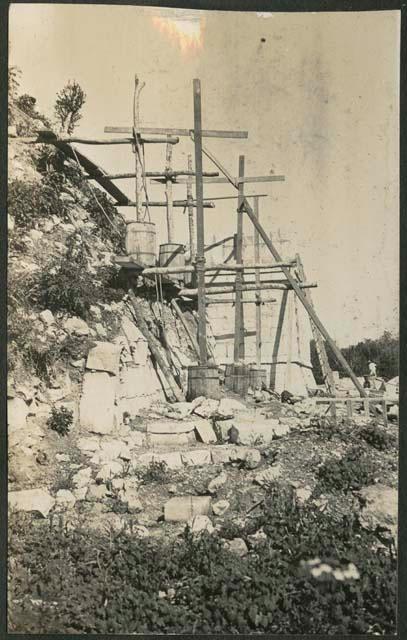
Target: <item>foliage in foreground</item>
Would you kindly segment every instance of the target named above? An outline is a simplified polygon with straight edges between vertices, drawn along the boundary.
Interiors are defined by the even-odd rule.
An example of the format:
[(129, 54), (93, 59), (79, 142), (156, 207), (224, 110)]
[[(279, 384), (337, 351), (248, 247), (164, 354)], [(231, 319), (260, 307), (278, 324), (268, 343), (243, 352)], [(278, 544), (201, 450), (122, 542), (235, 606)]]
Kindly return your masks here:
[(319, 485), (325, 490), (335, 492), (342, 492), (346, 493), (353, 490), (357, 490), (366, 485), (372, 484), (374, 481), (376, 470), (375, 464), (368, 454), (364, 447), (355, 445), (345, 453), (342, 458), (331, 457), (321, 465), (318, 470)]
[(73, 422), (73, 412), (62, 405), (60, 408), (52, 407), (50, 416), (47, 421), (47, 426), (52, 430), (56, 431), (59, 435), (64, 436), (68, 434)]
[(165, 543), (152, 539), (142, 539), (124, 532), (90, 536), (86, 530), (53, 529), (46, 523), (23, 527), (21, 521), (11, 519), (9, 552), (13, 562), (9, 589), (10, 611), (9, 630), (15, 632), (58, 633), (296, 633), (306, 634), (395, 633), (396, 615), (396, 562), (391, 549), (376, 549), (374, 534), (361, 528), (357, 517), (350, 516), (339, 521), (311, 506), (300, 506), (290, 488), (275, 485), (270, 487), (261, 513), (251, 525), (239, 532), (248, 541), (248, 534), (262, 526), (268, 538), (246, 557), (240, 558), (226, 550), (216, 535), (191, 536), (188, 530), (178, 541)]

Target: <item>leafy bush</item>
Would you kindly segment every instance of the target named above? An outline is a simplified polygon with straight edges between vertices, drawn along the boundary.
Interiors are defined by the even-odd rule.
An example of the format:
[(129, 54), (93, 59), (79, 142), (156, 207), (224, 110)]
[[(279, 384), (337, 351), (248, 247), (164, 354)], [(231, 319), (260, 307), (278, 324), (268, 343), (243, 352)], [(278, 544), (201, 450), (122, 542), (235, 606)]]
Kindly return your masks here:
[(86, 95), (80, 86), (76, 81), (70, 82), (58, 93), (55, 105), (55, 113), (61, 125), (61, 129), (71, 135), (82, 116), (80, 112), (86, 100)]
[[(107, 536), (43, 524), (23, 526), (17, 517), (10, 518), (9, 558), (13, 563), (10, 586), (10, 631), (31, 633), (222, 634), (253, 633), (343, 635), (362, 633), (393, 634), (396, 626), (396, 559), (392, 552), (375, 548), (375, 534), (360, 527), (357, 517), (350, 514), (339, 522), (311, 505), (298, 505), (291, 488), (272, 485), (255, 525), (265, 531), (268, 538), (243, 559), (226, 550), (218, 536), (205, 533), (197, 538), (187, 529), (181, 538), (167, 542), (153, 538), (139, 539), (136, 534), (112, 533)], [(32, 598), (41, 598), (40, 606), (32, 604)]]
[(369, 424), (360, 429), (358, 434), (360, 438), (364, 440), (371, 446), (380, 451), (388, 450), (394, 447), (396, 443), (395, 436), (384, 429), (374, 424)]
[(376, 468), (374, 462), (370, 459), (365, 450), (359, 446), (354, 446), (340, 459), (334, 457), (327, 460), (323, 465), (319, 467), (317, 475), (319, 479), (319, 483), (321, 487), (327, 490), (335, 492), (342, 491), (346, 493), (350, 491), (359, 489), (363, 486), (374, 482)]
[(30, 229), (35, 227), (39, 218), (55, 215), (66, 221), (68, 220), (66, 213), (66, 208), (63, 202), (59, 197), (60, 193), (60, 182), (57, 173), (54, 177), (48, 174), (38, 183), (31, 183), (16, 179), (11, 181), (8, 188), (8, 212), (14, 219), (16, 226), (25, 229)]
[(148, 466), (137, 470), (136, 473), (137, 477), (139, 477), (143, 484), (153, 483), (151, 482), (163, 483), (168, 480), (168, 469), (167, 464), (163, 461), (151, 461)]
[(47, 426), (51, 429), (57, 432), (59, 435), (64, 436), (68, 434), (73, 422), (73, 412), (62, 405), (60, 408), (52, 407), (50, 416), (47, 421)]

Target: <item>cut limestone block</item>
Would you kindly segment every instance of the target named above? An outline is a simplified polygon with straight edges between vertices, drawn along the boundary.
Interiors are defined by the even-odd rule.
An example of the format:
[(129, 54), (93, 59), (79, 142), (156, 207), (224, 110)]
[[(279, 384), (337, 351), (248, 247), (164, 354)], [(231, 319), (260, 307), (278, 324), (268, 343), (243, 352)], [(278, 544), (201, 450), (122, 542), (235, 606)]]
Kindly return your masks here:
[(190, 466), (199, 466), (209, 464), (211, 463), (211, 453), (209, 449), (201, 449), (199, 450), (193, 450), (182, 453), (182, 460), (185, 465)]
[(237, 447), (232, 446), (228, 445), (220, 445), (211, 449), (212, 464), (226, 464), (232, 461), (236, 460), (236, 453)]
[(238, 413), (247, 411), (247, 407), (241, 402), (237, 400), (229, 398), (222, 398), (220, 401), (219, 406), (217, 411), (218, 415), (226, 418), (230, 418), (234, 417)]
[(80, 424), (82, 428), (95, 433), (107, 434), (112, 432), (116, 425), (114, 405), (115, 399), (115, 379), (105, 372), (87, 372), (84, 377), (82, 395), (80, 403)]
[(169, 453), (154, 454), (153, 461), (156, 462), (162, 462), (166, 464), (169, 469), (174, 469), (182, 467), (183, 465), (180, 452), (167, 452)]
[(64, 325), (64, 329), (70, 334), (81, 336), (86, 336), (90, 334), (90, 329), (86, 322), (80, 318), (76, 317), (72, 317), (65, 320)]
[(205, 531), (209, 533), (213, 533), (214, 529), (213, 525), (209, 517), (205, 515), (197, 515), (187, 522), (192, 534), (199, 534)]
[(166, 521), (179, 522), (187, 522), (197, 515), (208, 515), (211, 503), (211, 497), (203, 496), (185, 496), (183, 497), (174, 497), (167, 501), (164, 506), (164, 517)]
[(90, 370), (102, 371), (116, 375), (119, 373), (121, 346), (107, 342), (97, 342), (95, 347), (94, 347), (89, 351), (87, 359), (86, 368)]
[(225, 500), (220, 500), (215, 503), (214, 503), (212, 507), (213, 513), (217, 516), (221, 516), (228, 511), (230, 505), (229, 501)]
[(194, 431), (196, 423), (192, 421), (166, 421), (163, 420), (147, 424), (147, 433), (152, 434), (177, 434), (186, 433)]
[(194, 425), (200, 441), (204, 443), (216, 443), (217, 439), (215, 432), (212, 426), (207, 422), (198, 422)]
[(61, 507), (66, 508), (71, 508), (75, 506), (76, 501), (75, 497), (71, 491), (62, 489), (57, 492), (56, 497), (56, 504)]
[(168, 446), (175, 447), (184, 446), (196, 442), (195, 434), (192, 432), (188, 433), (170, 434), (166, 433), (158, 434), (151, 433), (147, 434), (146, 439), (146, 444), (153, 447), (156, 446)]
[(18, 511), (37, 512), (45, 518), (53, 507), (55, 503), (55, 500), (46, 489), (28, 489), (30, 490), (16, 491), (12, 491), (8, 493), (8, 499), (9, 507)]
[(281, 430), (285, 429), (289, 430), (289, 428), (278, 424), (278, 419), (269, 419), (257, 420), (252, 422), (248, 420), (239, 418), (232, 421), (233, 425), (239, 432), (239, 442), (244, 445), (267, 444), (271, 442), (275, 436), (276, 430), (278, 430), (281, 434)]

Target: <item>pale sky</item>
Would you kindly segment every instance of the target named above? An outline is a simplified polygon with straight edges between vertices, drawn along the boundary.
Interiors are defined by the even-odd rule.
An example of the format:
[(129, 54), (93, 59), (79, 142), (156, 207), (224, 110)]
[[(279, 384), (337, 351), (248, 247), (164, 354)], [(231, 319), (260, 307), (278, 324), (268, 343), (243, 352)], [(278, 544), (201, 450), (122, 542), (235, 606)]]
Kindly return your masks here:
[[(300, 252), (309, 281), (318, 281), (318, 288), (312, 290), (315, 307), (323, 323), (340, 346), (379, 336), (385, 330), (398, 331), (399, 193), (399, 46), (400, 13), (396, 11), (372, 12), (267, 14), (160, 9), (123, 6), (14, 4), (10, 8), (10, 63), (22, 69), (21, 92), (36, 96), (39, 111), (51, 115), (56, 93), (70, 80), (78, 81), (88, 96), (76, 134), (86, 137), (112, 137), (102, 132), (105, 125), (131, 126), (134, 73), (147, 83), (141, 95), (141, 120), (146, 126), (193, 127), (192, 79), (202, 80), (203, 128), (249, 130), (249, 140), (206, 139), (205, 143), (231, 173), (237, 174), (239, 153), (246, 156), (246, 175), (284, 174), (286, 182), (247, 185), (247, 193), (269, 193), (260, 203), (260, 218), (266, 229), (290, 239), (286, 254)], [(237, 222), (233, 200), (206, 212), (206, 242), (233, 234)], [(133, 171), (134, 161), (129, 147), (86, 147), (82, 150), (109, 171)], [(147, 171), (164, 168), (165, 147), (151, 144), (147, 149)], [(188, 153), (193, 153), (193, 144), (185, 138), (174, 148), (174, 168), (186, 168)], [(159, 242), (166, 242), (165, 210), (154, 210), (151, 217), (159, 226)], [(233, 187), (207, 184), (203, 196), (234, 195)], [(177, 209), (176, 232), (180, 242), (187, 242), (187, 218)], [(150, 199), (164, 200), (163, 187), (150, 186)], [(121, 181), (117, 184), (132, 196), (134, 187), (131, 181)], [(174, 188), (175, 198), (185, 198), (184, 186)], [(244, 232), (252, 234), (247, 220)], [(204, 160), (204, 169), (215, 168)]]

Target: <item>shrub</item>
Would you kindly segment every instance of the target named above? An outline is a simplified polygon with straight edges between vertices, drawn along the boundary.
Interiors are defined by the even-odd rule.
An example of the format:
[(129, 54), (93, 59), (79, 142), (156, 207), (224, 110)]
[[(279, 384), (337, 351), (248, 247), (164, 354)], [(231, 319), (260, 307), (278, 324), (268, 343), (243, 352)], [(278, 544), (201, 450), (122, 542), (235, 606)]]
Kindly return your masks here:
[(59, 199), (60, 191), (60, 179), (56, 177), (58, 173), (51, 177), (48, 173), (39, 183), (31, 183), (16, 179), (10, 182), (8, 190), (8, 213), (13, 216), (16, 226), (21, 228), (30, 229), (35, 227), (39, 218), (55, 215), (67, 221), (65, 204)]
[(148, 466), (137, 470), (136, 474), (142, 481), (143, 484), (153, 483), (151, 482), (163, 483), (168, 480), (168, 469), (167, 464), (163, 461), (151, 461)]
[(47, 421), (47, 425), (51, 429), (57, 432), (59, 435), (64, 436), (68, 434), (73, 422), (73, 412), (62, 405), (60, 408), (52, 407), (50, 416)]
[(88, 212), (91, 218), (96, 223), (101, 238), (106, 242), (111, 242), (115, 251), (122, 252), (124, 248), (125, 224), (122, 218), (118, 213), (116, 208), (106, 194), (100, 190), (93, 187), (92, 192), (85, 206), (86, 211)]
[(70, 135), (74, 130), (77, 123), (78, 123), (82, 116), (80, 112), (86, 100), (86, 96), (79, 84), (75, 81), (69, 81), (67, 85), (58, 93), (55, 105), (55, 113), (61, 125), (61, 129), (65, 131)]
[[(311, 505), (299, 506), (291, 489), (279, 484), (269, 487), (262, 511), (254, 523), (266, 532), (267, 540), (242, 559), (226, 550), (218, 536), (205, 533), (197, 537), (187, 530), (175, 541), (138, 538), (125, 532), (89, 535), (86, 529), (68, 530), (65, 526), (51, 527), (45, 523), (22, 525), (18, 516), (10, 518), (9, 559), (15, 563), (11, 573), (9, 623), (11, 632), (58, 633), (197, 634), (249, 634), (253, 633), (343, 635), (362, 633), (393, 634), (396, 626), (396, 558), (388, 551), (374, 549), (375, 535), (360, 527), (357, 517), (350, 514), (339, 522)], [(41, 598), (42, 606), (32, 604), (32, 598)], [(325, 567), (326, 572), (318, 574), (319, 567)]]
[(341, 459), (335, 458), (329, 458), (318, 470), (319, 485), (323, 488), (335, 492), (342, 491), (346, 493), (350, 491), (359, 489), (363, 486), (374, 482), (376, 468), (374, 463), (367, 454), (364, 448), (357, 446), (353, 446)]
[(96, 303), (99, 298), (99, 288), (95, 282), (94, 276), (85, 268), (82, 262), (71, 261), (67, 256), (61, 259), (51, 260), (44, 268), (39, 278), (38, 290), (36, 303), (44, 309), (49, 309), (54, 312), (67, 312), (80, 317), (86, 320), (89, 314), (90, 306)]
[(359, 437), (366, 441), (369, 445), (380, 451), (388, 450), (394, 447), (396, 443), (395, 436), (384, 429), (379, 427), (374, 424), (369, 424), (360, 429), (359, 434), (358, 432)]

